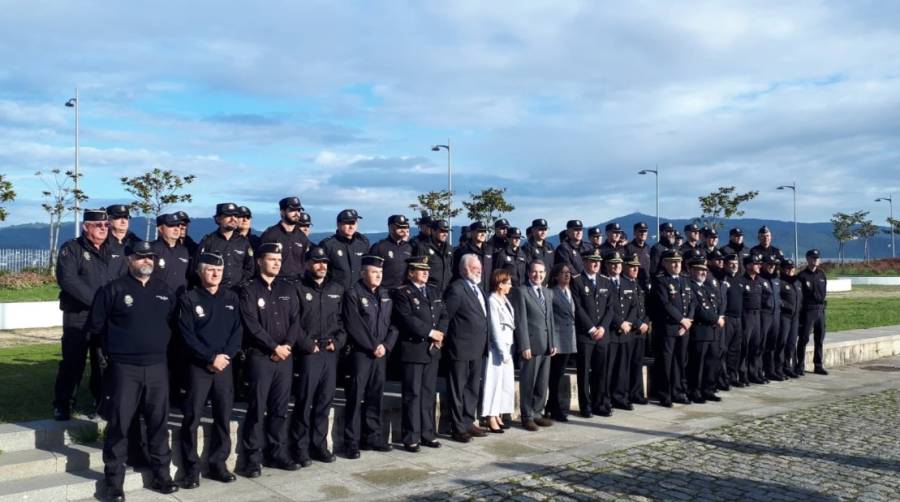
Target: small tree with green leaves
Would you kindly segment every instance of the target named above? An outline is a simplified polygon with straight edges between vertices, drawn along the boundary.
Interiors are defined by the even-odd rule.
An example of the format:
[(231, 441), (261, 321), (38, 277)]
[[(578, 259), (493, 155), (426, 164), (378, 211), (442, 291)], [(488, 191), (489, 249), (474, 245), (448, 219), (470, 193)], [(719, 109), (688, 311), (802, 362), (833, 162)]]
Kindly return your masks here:
[[(49, 236), (50, 257), (49, 268), (49, 273), (54, 275), (58, 257), (59, 245), (59, 235), (62, 224), (62, 220), (66, 214), (75, 210), (77, 201), (79, 205), (88, 200), (88, 196), (82, 191), (74, 188), (76, 176), (72, 169), (64, 172), (59, 169), (51, 169), (48, 174), (38, 171), (34, 174), (40, 178), (46, 189), (42, 191), (43, 201), (41, 206), (48, 214), (50, 219)], [(83, 173), (78, 173), (77, 178), (81, 177)]]
[(735, 216), (739, 217), (744, 215), (745, 211), (740, 209), (740, 205), (753, 199), (758, 195), (759, 191), (751, 191), (741, 194), (736, 194), (734, 185), (725, 187), (719, 187), (717, 191), (712, 192), (707, 195), (698, 197), (702, 215), (697, 222), (701, 225), (718, 230), (725, 226), (721, 219), (728, 219)]
[(844, 247), (845, 243), (858, 237), (855, 226), (863, 219), (867, 212), (858, 211), (851, 214), (840, 212), (834, 213), (831, 222), (833, 226), (832, 232), (839, 244), (838, 251), (838, 255), (840, 263), (844, 263)]
[[(4, 203), (14, 201), (17, 193), (14, 191), (12, 182), (6, 179), (6, 175), (0, 173), (0, 202)], [(8, 213), (5, 206), (0, 206), (0, 221), (4, 221), (8, 215)]]
[(870, 238), (878, 234), (879, 232), (879, 227), (872, 222), (872, 220), (865, 218), (869, 215), (869, 210), (864, 212), (859, 212), (854, 214), (858, 216), (857, 223), (857, 227), (855, 231), (856, 236), (864, 240), (864, 260), (868, 261), (871, 257), (869, 243)]
[(163, 170), (156, 168), (151, 171), (139, 176), (131, 178), (122, 176), (121, 181), (126, 191), (137, 198), (130, 206), (141, 212), (147, 219), (147, 223), (145, 240), (150, 240), (151, 228), (156, 228), (153, 224), (155, 217), (162, 213), (166, 207), (175, 204), (191, 202), (192, 198), (191, 194), (179, 192), (186, 186), (191, 183), (197, 178), (193, 174), (182, 177), (169, 170)]
[(444, 189), (443, 191), (433, 191), (423, 194), (417, 195), (417, 203), (409, 204), (409, 208), (419, 213), (421, 217), (428, 216), (436, 220), (448, 220), (457, 216), (462, 210), (462, 208), (452, 208), (452, 199), (453, 193)]
[(471, 200), (462, 203), (466, 210), (468, 218), (472, 221), (483, 221), (488, 227), (490, 233), (494, 222), (505, 214), (512, 211), (516, 208), (507, 201), (504, 196), (507, 188), (498, 188), (490, 187), (483, 190), (478, 194), (474, 194), (470, 193)]

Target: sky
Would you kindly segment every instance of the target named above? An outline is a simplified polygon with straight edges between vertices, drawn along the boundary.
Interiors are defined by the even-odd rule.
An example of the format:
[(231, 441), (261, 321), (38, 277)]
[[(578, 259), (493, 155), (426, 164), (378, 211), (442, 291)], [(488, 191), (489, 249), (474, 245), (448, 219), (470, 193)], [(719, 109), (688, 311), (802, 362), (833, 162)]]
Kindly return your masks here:
[(197, 216), (212, 216), (216, 202), (235, 202), (252, 208), (256, 227), (276, 221), (278, 199), (295, 194), (311, 214), (317, 231), (329, 230), (341, 208), (357, 208), (363, 231), (383, 231), (389, 214), (408, 214), (417, 194), (447, 188), (447, 155), (430, 147), (450, 141), (456, 203), (487, 187), (504, 187), (515, 211), (508, 217), (520, 227), (541, 216), (557, 229), (573, 217), (597, 222), (636, 211), (655, 213), (654, 177), (637, 175), (638, 170), (659, 168), (661, 214), (677, 219), (699, 215), (698, 196), (732, 184), (740, 192), (759, 190), (759, 197), (743, 206), (747, 217), (792, 220), (792, 194), (774, 188), (797, 181), (799, 221), (827, 221), (835, 211), (869, 210), (878, 224), (888, 216), (888, 205), (873, 200), (900, 191), (900, 2), (793, 2), (392, 1), (268, 1), (255, 6), (227, 0), (183, 2), (43, 2), (4, 0), (0, 26), (0, 171), (13, 181), (18, 196), (4, 225), (48, 220), (41, 204), (42, 180), (34, 172), (74, 167), (75, 111), (62, 105), (79, 89), (82, 186), (92, 207), (131, 200), (118, 179), (158, 168), (198, 176), (190, 191), (194, 202), (176, 207)]

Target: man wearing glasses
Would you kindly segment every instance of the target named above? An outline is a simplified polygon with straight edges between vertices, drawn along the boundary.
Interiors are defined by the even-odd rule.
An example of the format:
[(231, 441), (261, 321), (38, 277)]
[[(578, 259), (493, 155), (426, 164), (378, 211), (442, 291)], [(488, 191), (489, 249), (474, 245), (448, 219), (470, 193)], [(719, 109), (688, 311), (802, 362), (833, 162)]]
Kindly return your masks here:
[[(82, 378), (91, 342), (85, 329), (89, 311), (95, 294), (99, 288), (124, 274), (126, 270), (125, 260), (121, 253), (115, 253), (112, 245), (108, 240), (109, 230), (108, 215), (104, 209), (84, 211), (83, 236), (67, 241), (60, 249), (56, 272), (57, 279), (60, 289), (60, 308), (63, 312), (62, 358), (60, 362), (55, 386), (54, 409), (54, 418), (61, 421), (70, 420), (74, 393)], [(100, 367), (92, 351), (90, 387), (95, 403), (100, 401)]]
[(298, 281), (303, 277), (305, 270), (305, 255), (312, 246), (306, 234), (301, 229), (301, 216), (303, 208), (298, 197), (286, 197), (279, 201), (281, 220), (264, 231), (260, 238), (261, 242), (279, 242), (282, 246), (282, 265), (278, 276), (294, 282)]
[[(218, 204), (216, 208), (215, 220), (218, 225), (217, 230), (204, 236), (198, 246), (194, 262), (198, 264), (199, 255), (205, 252), (217, 254), (223, 257), (224, 263), (224, 270), (221, 286), (225, 288), (235, 288), (243, 282), (250, 279), (255, 271), (253, 259), (253, 252), (249, 240), (238, 231), (241, 212), (237, 205), (231, 202)], [(195, 265), (191, 270), (197, 270)]]
[(125, 248), (140, 240), (138, 236), (129, 230), (130, 222), (129, 205), (119, 204), (107, 206), (106, 210), (109, 225), (108, 240), (113, 247), (113, 253), (117, 255), (124, 256)]

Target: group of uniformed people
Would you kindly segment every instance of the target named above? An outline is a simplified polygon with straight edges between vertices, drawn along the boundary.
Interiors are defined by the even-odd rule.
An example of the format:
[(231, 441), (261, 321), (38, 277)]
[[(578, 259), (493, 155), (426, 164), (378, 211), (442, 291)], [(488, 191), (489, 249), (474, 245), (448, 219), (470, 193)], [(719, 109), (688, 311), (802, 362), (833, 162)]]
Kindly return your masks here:
[[(69, 420), (74, 395), (90, 355), (90, 386), (99, 414), (108, 421), (103, 454), (109, 499), (122, 500), (125, 465), (143, 456), (153, 472), (153, 488), (165, 494), (179, 490), (169, 473), (170, 455), (166, 426), (171, 400), (184, 412), (180, 437), (186, 489), (199, 486), (201, 468), (196, 435), (205, 406), (211, 406), (213, 422), (205, 477), (227, 483), (236, 480), (225, 464), (232, 450), (228, 425), (237, 394), (247, 399), (247, 412), (241, 432), (244, 476), (258, 477), (263, 465), (290, 471), (336, 458), (327, 446), (328, 418), (339, 379), (345, 377), (344, 456), (359, 459), (360, 449), (391, 451), (382, 423), (384, 384), (390, 374), (402, 380), (402, 444), (408, 452), (440, 447), (434, 409), (439, 370), (447, 376), (452, 439), (463, 442), (487, 435), (478, 422), (483, 369), (491, 338), (490, 310), (486, 302), (493, 270), (506, 270), (514, 287), (532, 288), (546, 317), (543, 282), (547, 271), (566, 268), (571, 275), (579, 410), (585, 418), (647, 403), (642, 372), (645, 356), (654, 357), (650, 391), (661, 406), (718, 401), (717, 391), (803, 375), (805, 347), (814, 332), (816, 373), (826, 374), (822, 360), (826, 280), (816, 250), (810, 250), (802, 273), (774, 246), (768, 228), (759, 229), (759, 244), (747, 250), (740, 229), (731, 229), (729, 243), (720, 249), (716, 231), (692, 225), (683, 228), (687, 239), (679, 246), (671, 223), (660, 225), (660, 242), (650, 246), (646, 223), (635, 224), (630, 242), (617, 222), (589, 230), (586, 242), (581, 220), (569, 220), (556, 248), (547, 241), (548, 221), (536, 218), (524, 233), (504, 219), (496, 220), (492, 239), (484, 222), (469, 224), (456, 249), (449, 241), (449, 223), (425, 217), (418, 220), (419, 234), (410, 239), (410, 221), (401, 214), (388, 218), (388, 237), (372, 245), (357, 229), (359, 215), (351, 208), (337, 213), (336, 233), (314, 246), (308, 237), (311, 220), (296, 196), (279, 201), (281, 219), (257, 237), (251, 233), (251, 210), (233, 203), (217, 204), (215, 218), (218, 228), (195, 243), (186, 232), (191, 219), (181, 211), (157, 217), (157, 241), (143, 242), (128, 230), (129, 214), (125, 204), (84, 212), (83, 235), (62, 245), (57, 270), (64, 321), (61, 359), (55, 390), (54, 417)], [(559, 388), (566, 362), (551, 341), (532, 352), (524, 316), (517, 328), (516, 364), (529, 379), (528, 399), (522, 402), (523, 427), (531, 431), (567, 419)], [(543, 409), (549, 391), (552, 400), (543, 416), (532, 416)], [(547, 371), (555, 375), (552, 379), (532, 377)]]

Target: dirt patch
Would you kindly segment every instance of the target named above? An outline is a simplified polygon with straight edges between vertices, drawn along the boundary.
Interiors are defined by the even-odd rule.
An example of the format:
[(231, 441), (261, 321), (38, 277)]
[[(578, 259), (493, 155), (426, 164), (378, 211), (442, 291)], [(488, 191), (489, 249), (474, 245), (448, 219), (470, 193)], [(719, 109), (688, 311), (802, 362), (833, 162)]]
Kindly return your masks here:
[(14, 347), (28, 345), (51, 343), (58, 342), (62, 336), (62, 327), (51, 327), (47, 328), (32, 328), (24, 329), (4, 330), (0, 331), (0, 348)]

